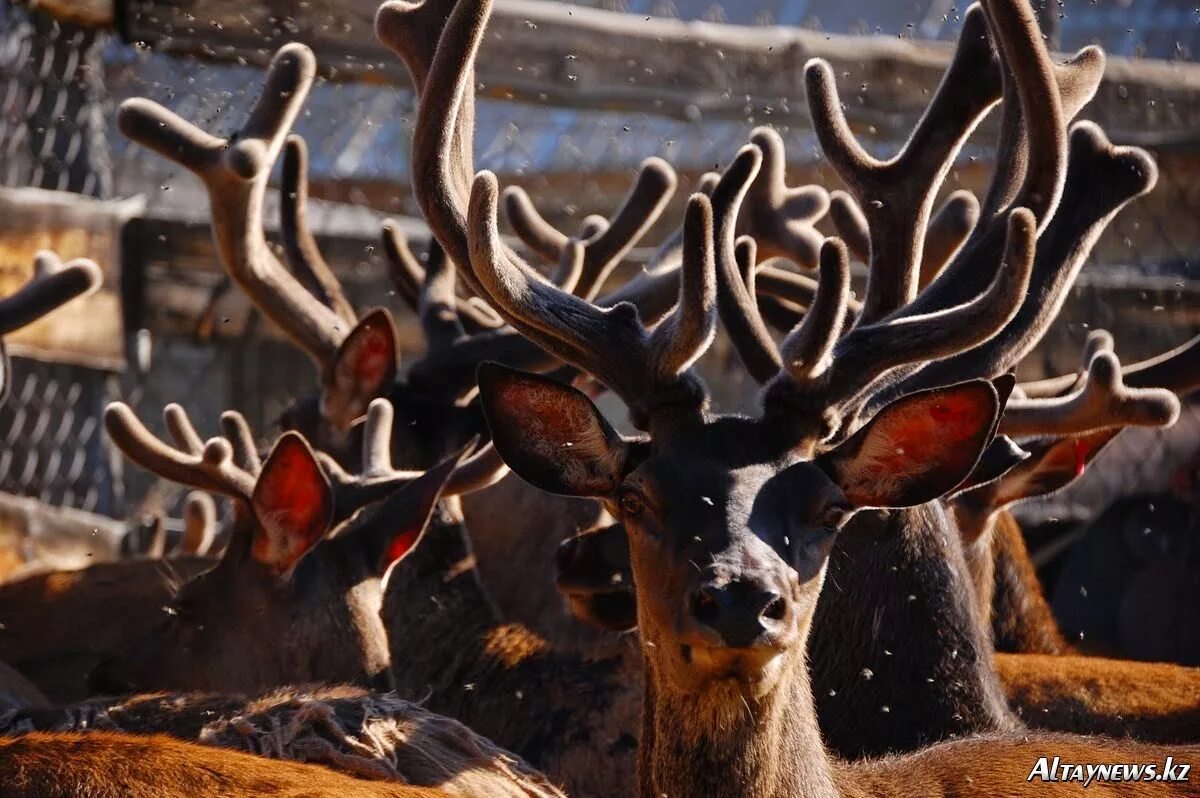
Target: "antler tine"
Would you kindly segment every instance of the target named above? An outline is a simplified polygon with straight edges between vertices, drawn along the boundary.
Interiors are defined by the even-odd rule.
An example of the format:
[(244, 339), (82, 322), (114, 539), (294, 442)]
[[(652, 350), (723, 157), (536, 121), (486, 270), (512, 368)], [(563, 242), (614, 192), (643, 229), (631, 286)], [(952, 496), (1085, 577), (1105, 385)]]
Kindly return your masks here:
[[(1009, 107), (1019, 111), (1024, 146), (1020, 148), (1024, 177), (1009, 207), (1027, 207), (1039, 221), (1039, 231), (1043, 230), (1059, 204), (1065, 180), (1067, 157), (1067, 121), (1054, 67), (1042, 38), (1041, 30), (1031, 4), (1026, 0), (983, 0), (983, 6), (996, 40), (1004, 68), (1003, 79), (1014, 84), (1014, 91), (1006, 93), (1017, 101), (1018, 105)], [(997, 162), (1007, 168), (1013, 165)]]
[[(626, 197), (603, 229), (583, 234), (584, 258), (581, 277), (573, 293), (589, 301), (594, 300), (612, 271), (662, 214), (675, 190), (678, 180), (674, 169), (660, 158), (652, 157), (642, 163), (635, 181)], [(570, 239), (557, 231), (540, 216), (527, 194), (519, 187), (510, 187), (504, 191), (505, 210), (514, 231), (532, 249), (551, 261), (561, 261)]]
[[(1068, 181), (1060, 207), (1039, 240), (1030, 290), (1013, 320), (997, 336), (979, 346), (925, 368), (903, 384), (906, 388), (929, 387), (963, 379), (964, 375), (991, 377), (1007, 372), (1035, 346), (1052, 323), (1095, 242), (1117, 212), (1135, 198), (1151, 190), (1158, 178), (1153, 160), (1141, 149), (1112, 146), (1099, 128), (1090, 122), (1079, 122), (1072, 127)], [(931, 292), (941, 281), (941, 277), (930, 285)], [(926, 294), (913, 304), (920, 305)]]
[(86, 259), (75, 259), (64, 265), (54, 252), (40, 251), (35, 256), (33, 276), (15, 293), (0, 300), (0, 335), (5, 335), (24, 327), (73, 299), (94, 292), (101, 285), (102, 275), (97, 263)]
[(370, 403), (363, 428), (363, 476), (369, 478), (386, 476), (395, 472), (391, 456), (391, 444), (394, 416), (394, 410), (391, 402), (385, 399), (377, 398)]
[(191, 455), (201, 455), (204, 450), (204, 442), (196, 431), (183, 407), (175, 402), (164, 407), (163, 416), (165, 426), (179, 449)]
[[(421, 288), (425, 280), (425, 271), (412, 251), (406, 235), (393, 220), (385, 220), (382, 230), (382, 241), (390, 279), (396, 292), (414, 313), (420, 313), (420, 300)], [(477, 297), (465, 299), (455, 296), (455, 311), (466, 332), (471, 334), (501, 328), (504, 323), (486, 303)], [(432, 260), (436, 251), (445, 254), (435, 240), (431, 239), (428, 256)]]
[(183, 513), (185, 525), (184, 534), (180, 544), (180, 552), (201, 556), (208, 553), (216, 537), (217, 515), (215, 502), (208, 493), (196, 490), (188, 493), (185, 500)]
[[(464, 0), (451, 4), (445, 0), (434, 3), (427, 1), (419, 6), (404, 2), (387, 2), (376, 15), (376, 35), (403, 59), (420, 91), (421, 98), (412, 143), (412, 183), (415, 196), (430, 230), (455, 264), (468, 264), (471, 258), (466, 227), (465, 200), (472, 174), (470, 141), (473, 124), (474, 61), (491, 12), (491, 0)], [(469, 268), (461, 276), (473, 293), (488, 298)], [(440, 13), (453, 6), (447, 17)]]
[(192, 171), (205, 185), (209, 193), (214, 235), (222, 265), (253, 301), (323, 367), (349, 331), (345, 323), (298, 282), (276, 259), (264, 237), (262, 211), (271, 168), (316, 76), (314, 54), (304, 45), (289, 44), (277, 51), (268, 70), (261, 96), (239, 134), (228, 140), (211, 136), (147, 99), (132, 99), (121, 104), (117, 125), (126, 136)]
[(823, 245), (820, 256), (820, 276), (815, 297), (802, 322), (782, 340), (780, 347), (780, 354), (785, 368), (798, 381), (807, 381), (828, 368), (830, 359), (846, 318), (850, 279), (848, 250), (840, 239), (830, 238)]
[(418, 312), (426, 342), (431, 352), (437, 352), (450, 346), (465, 336), (464, 328), (457, 313), (456, 270), (440, 247), (435, 246), (430, 249), (424, 273), (424, 279), (419, 293)]
[(1075, 373), (1017, 385), (1014, 395), (1029, 399), (1058, 397), (1068, 392), (1073, 392), (1081, 386), (1086, 377), (1088, 367), (1098, 352), (1115, 352), (1115, 342), (1111, 334), (1103, 330), (1096, 330), (1089, 333), (1085, 341), (1080, 369)]
[(708, 198), (697, 194), (690, 199), (685, 224), (687, 241), (677, 309), (649, 334), (631, 305), (623, 303), (603, 309), (559, 289), (518, 258), (511, 256), (502, 246), (497, 225), (498, 186), (494, 174), (481, 171), (474, 182), (469, 209), (473, 269), (500, 312), (516, 329), (562, 360), (594, 376), (627, 403), (638, 426), (645, 426), (660, 405), (688, 398), (701, 405), (705, 394), (697, 379), (683, 372), (710, 341), (716, 318), (711, 303), (704, 302), (713, 283), (711, 253), (711, 208)]
[[(979, 219), (979, 203), (973, 194), (963, 189), (952, 193), (930, 221), (925, 233), (918, 273), (917, 289), (922, 290), (953, 258), (969, 237)], [(851, 254), (863, 263), (869, 263), (870, 241), (867, 219), (852, 197), (844, 191), (831, 192), (830, 216), (839, 235), (845, 242)]]
[(1129, 388), (1123, 383), (1120, 363), (1111, 351), (1101, 351), (1091, 360), (1086, 380), (1081, 388), (1068, 396), (1048, 399), (1014, 399), (1008, 403), (998, 429), (1001, 433), (1016, 437), (1024, 436), (1080, 434), (1115, 426), (1169, 426), (1177, 420), (1180, 409), (1179, 399), (1170, 390)]
[(839, 414), (861, 397), (874, 389), (879, 381), (897, 367), (943, 358), (987, 340), (1003, 328), (1017, 312), (1028, 287), (1035, 251), (1036, 222), (1029, 210), (1021, 208), (1010, 212), (1004, 266), (986, 291), (971, 301), (958, 306), (919, 316), (896, 313), (882, 321), (867, 325), (861, 324), (837, 341), (827, 367), (801, 379), (790, 373), (782, 374), (768, 386), (764, 404), (770, 412), (788, 412), (797, 404), (806, 407), (815, 400), (829, 413)]
[(309, 227), (307, 209), (309, 193), (308, 178), (308, 150), (304, 139), (297, 134), (287, 136), (284, 149), (280, 198), (280, 231), (288, 264), (299, 280), (324, 304), (331, 309), (350, 328), (358, 321), (355, 312), (346, 297), (340, 283), (321, 254), (316, 240)]
[(383, 221), (381, 232), (381, 239), (389, 276), (395, 290), (404, 302), (415, 312), (419, 311), (419, 301), (420, 287), (424, 281), (424, 271), (411, 249), (408, 237), (392, 219)]
[(232, 449), (226, 440), (219, 438), (210, 439), (201, 453), (185, 452), (166, 445), (147, 430), (128, 405), (119, 402), (109, 404), (105, 412), (105, 425), (110, 437), (126, 456), (151, 472), (180, 484), (250, 502), (253, 493), (255, 480), (250, 474), (234, 465)]
[(780, 371), (782, 362), (773, 339), (758, 311), (756, 300), (743, 281), (737, 259), (735, 233), (739, 208), (762, 163), (762, 153), (755, 144), (743, 146), (722, 176), (713, 192), (718, 300), (721, 321), (747, 371), (759, 384), (764, 384)]
[(566, 292), (579, 295), (576, 289), (583, 275), (586, 256), (586, 246), (582, 240), (573, 237), (568, 240), (558, 260), (558, 265), (551, 277), (551, 282)]
[(850, 194), (840, 189), (830, 193), (830, 205), (829, 214), (838, 235), (845, 243), (850, 253), (858, 260), (864, 263), (870, 263), (870, 234), (867, 220), (858, 204)]
[(739, 230), (755, 238), (763, 258), (786, 257), (804, 268), (813, 268), (817, 263), (823, 237), (811, 226), (829, 210), (830, 200), (828, 193), (820, 186), (804, 186), (791, 188), (786, 185), (786, 157), (784, 143), (778, 132), (768, 127), (760, 127), (751, 132), (750, 142), (762, 152), (762, 166), (747, 191), (744, 202), (746, 212), (740, 216)]
[(954, 257), (968, 239), (980, 217), (980, 205), (978, 200), (970, 191), (960, 190), (952, 193), (932, 219), (926, 232), (918, 279), (918, 290), (924, 289)]
[(815, 130), (825, 155), (861, 206), (867, 218), (871, 247), (871, 260), (864, 309), (858, 324), (870, 324), (913, 300), (923, 243), (922, 234), (928, 221), (933, 199), (962, 144), (985, 114), (1001, 98), (1000, 84), (983, 14), (975, 5), (964, 16), (963, 30), (956, 53), (931, 102), (901, 152), (890, 161), (879, 161), (867, 153), (854, 137), (842, 111), (832, 69), (826, 62), (813, 59), (805, 68), (806, 87)]
[(560, 232), (542, 217), (526, 191), (517, 185), (505, 188), (502, 195), (506, 217), (516, 236), (533, 251), (547, 261), (556, 262), (562, 257), (562, 253), (568, 242), (568, 236)]
[(248, 423), (244, 416), (239, 411), (229, 410), (221, 414), (220, 423), (223, 435), (232, 447), (235, 464), (256, 478), (261, 471), (262, 466), (254, 436)]

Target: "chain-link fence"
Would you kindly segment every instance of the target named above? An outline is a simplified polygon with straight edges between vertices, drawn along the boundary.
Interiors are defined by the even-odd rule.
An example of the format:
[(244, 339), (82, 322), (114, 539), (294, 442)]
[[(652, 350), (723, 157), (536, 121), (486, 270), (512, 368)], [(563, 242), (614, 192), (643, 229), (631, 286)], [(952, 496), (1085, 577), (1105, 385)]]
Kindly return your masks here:
[[(7, 187), (34, 186), (98, 196), (146, 195), (154, 217), (202, 224), (208, 202), (194, 176), (128, 142), (115, 131), (114, 109), (125, 97), (149, 96), (210, 131), (229, 132), (242, 121), (261, 84), (261, 68), (209, 53), (167, 54), (98, 29), (63, 21), (0, 0), (0, 183)], [(104, 402), (121, 396), (150, 421), (169, 400), (182, 402), (203, 432), (213, 432), (219, 412), (233, 406), (247, 413), (264, 436), (288, 398), (315, 386), (315, 373), (304, 357), (252, 326), (237, 335), (198, 341), (187, 319), (164, 332), (151, 311), (135, 319), (152, 333), (148, 372), (133, 364), (122, 374), (69, 365), (16, 360), (13, 397), (0, 414), (0, 429), (10, 429), (0, 467), (0, 489), (122, 518), (151, 507), (172, 508), (179, 496), (121, 463), (103, 444), (99, 414)], [(659, 154), (681, 173), (681, 197), (701, 173), (728, 159), (756, 125), (775, 122), (774, 107), (747, 100), (745, 115), (667, 112), (533, 102), (527, 90), (518, 103), (484, 90), (477, 113), (476, 164), (528, 188), (553, 222), (571, 228), (589, 213), (610, 213), (641, 159)], [(1195, 296), (1200, 250), (1200, 136), (1161, 135), (1144, 128), (1133, 143), (1149, 145), (1161, 168), (1155, 192), (1124, 210), (1102, 238), (1058, 326), (1032, 362), (1037, 371), (1072, 370), (1087, 328), (1115, 328), (1122, 357), (1135, 360), (1188, 338), (1200, 322)], [(388, 214), (417, 216), (408, 184), (413, 95), (388, 81), (347, 81), (320, 77), (296, 129), (310, 144), (312, 193), (332, 203), (314, 205), (314, 227), (332, 226), (343, 203)], [(584, 4), (637, 15), (760, 26), (791, 25), (837, 34), (870, 34), (947, 41), (956, 38), (962, 8), (947, 0), (863, 0), (757, 0), (737, 3), (702, 0), (598, 0)], [(1097, 40), (1115, 55), (1188, 62), (1200, 48), (1200, 14), (1183, 2), (1055, 1), (1041, 4), (1047, 34), (1066, 50)], [(124, 255), (123, 274), (158, 274), (209, 291), (219, 276), (202, 228), (186, 233), (150, 232)], [(1194, 414), (1176, 430), (1136, 435), (1137, 447), (1111, 459), (1141, 460), (1145, 480), (1130, 480), (1124, 466), (1110, 468), (1109, 493), (1164, 480), (1200, 441)], [(364, 304), (392, 304), (367, 234), (329, 256)], [(792, 180), (838, 187), (810, 128), (792, 116), (777, 124), (786, 141)], [(995, 130), (983, 129), (965, 149), (945, 188), (980, 187), (991, 166)], [(724, 346), (707, 366), (717, 378), (723, 403), (742, 401), (752, 390)], [(896, 132), (863, 130), (866, 146), (883, 156), (900, 144)], [(1167, 453), (1168, 462), (1151, 465), (1136, 452), (1150, 449)], [(844, 100), (859, 103), (867, 87), (846, 86)], [(640, 89), (654, 88), (658, 75), (641, 74)], [(136, 329), (126, 329), (129, 352), (137, 351)], [(804, 107), (804, 97), (781, 98), (793, 109)], [(1128, 119), (1153, 118), (1140, 105)], [(1195, 111), (1172, 107), (1164, 115)]]

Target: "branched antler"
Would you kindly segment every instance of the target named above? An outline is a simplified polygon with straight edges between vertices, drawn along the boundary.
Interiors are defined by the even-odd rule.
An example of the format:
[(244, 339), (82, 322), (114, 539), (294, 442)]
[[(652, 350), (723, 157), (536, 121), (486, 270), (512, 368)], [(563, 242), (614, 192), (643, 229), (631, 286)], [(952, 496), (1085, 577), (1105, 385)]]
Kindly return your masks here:
[(702, 408), (706, 395), (701, 382), (687, 372), (715, 335), (716, 311), (712, 248), (712, 205), (705, 195), (695, 195), (689, 200), (685, 223), (684, 255), (676, 309), (651, 331), (643, 325), (634, 306), (622, 303), (603, 309), (561, 290), (503, 247), (497, 226), (498, 187), (494, 174), (481, 171), (472, 188), (469, 216), (471, 237), (472, 268), (500, 312), (512, 326), (567, 363), (590, 374), (623, 399), (629, 407), (635, 424), (645, 428), (663, 406)]
[[(395, 222), (389, 220), (384, 222), (382, 230), (382, 241), (390, 279), (397, 293), (415, 314), (420, 312), (420, 297), (421, 287), (425, 282), (425, 270), (411, 249), (407, 237)], [(477, 297), (463, 298), (455, 296), (455, 311), (466, 332), (470, 334), (501, 328), (504, 323), (487, 304)], [(445, 257), (436, 241), (431, 239), (427, 258)]]
[(823, 237), (812, 227), (829, 209), (829, 194), (820, 186), (804, 186), (791, 188), (786, 185), (786, 158), (783, 140), (775, 130), (761, 126), (752, 131), (750, 141), (762, 154), (761, 167), (746, 192), (744, 200), (745, 212), (739, 216), (737, 233), (754, 237), (761, 259), (784, 257), (809, 270), (816, 267)]
[(180, 484), (223, 495), (249, 503), (252, 497), (255, 483), (255, 476), (234, 463), (232, 446), (226, 439), (217, 437), (202, 443), (181, 407), (172, 403), (163, 410), (166, 425), (176, 442), (175, 446), (168, 445), (149, 432), (129, 406), (116, 401), (105, 409), (105, 425), (110, 437), (126, 456), (143, 467), (159, 476)]
[[(398, 470), (393, 465), (391, 454), (394, 410), (390, 402), (384, 399), (372, 400), (362, 426), (362, 471), (357, 474), (349, 474), (332, 458), (322, 452), (317, 455), (323, 469), (334, 486), (335, 506), (335, 523), (340, 523), (363, 507), (386, 498), (399, 488), (422, 476), (423, 471)], [(443, 496), (464, 495), (494, 484), (507, 475), (508, 469), (489, 442), (472, 456), (457, 465), (447, 481)], [(465, 450), (474, 448), (475, 440)]]
[(830, 65), (817, 59), (806, 65), (805, 76), (812, 119), (823, 151), (865, 213), (870, 244), (868, 285), (860, 324), (869, 324), (913, 300), (916, 291), (923, 239), (934, 197), (966, 138), (1001, 95), (999, 74), (989, 43), (984, 16), (978, 7), (972, 7), (964, 17), (963, 31), (956, 54), (930, 104), (900, 153), (890, 161), (879, 161), (867, 153), (855, 139), (844, 116)]
[(306, 144), (300, 136), (294, 134), (287, 137), (284, 150), (280, 196), (280, 231), (284, 244), (285, 257), (292, 271), (304, 286), (325, 305), (331, 309), (350, 328), (357, 322), (356, 315), (334, 273), (322, 256), (308, 223), (308, 153)]
[(999, 427), (1000, 432), (1015, 437), (1047, 435), (1077, 435), (1116, 426), (1170, 426), (1178, 417), (1180, 406), (1178, 399), (1171, 391), (1157, 388), (1129, 388), (1123, 383), (1120, 364), (1113, 352), (1101, 350), (1091, 359), (1085, 381), (1080, 388), (1067, 396), (1045, 399), (1011, 399), (1007, 405)]
[(271, 169), (315, 78), (315, 61), (311, 51), (303, 45), (291, 44), (280, 49), (270, 64), (261, 96), (240, 131), (229, 139), (215, 137), (153, 102), (141, 98), (124, 101), (118, 114), (118, 126), (126, 136), (195, 173), (208, 190), (218, 254), (224, 267), (254, 302), (320, 364), (324, 367), (350, 329), (342, 319), (310, 293), (278, 262), (265, 239), (262, 222), (263, 204)]
[[(580, 278), (571, 292), (589, 301), (595, 300), (609, 275), (660, 216), (674, 192), (677, 182), (676, 174), (669, 164), (658, 158), (649, 158), (641, 165), (636, 181), (612, 218), (583, 231), (579, 239), (584, 250)], [(552, 262), (560, 262), (567, 257), (568, 237), (557, 231), (542, 218), (524, 190), (516, 186), (505, 189), (503, 196), (505, 212), (515, 232), (530, 248)], [(556, 284), (563, 285), (562, 279), (555, 279)]]

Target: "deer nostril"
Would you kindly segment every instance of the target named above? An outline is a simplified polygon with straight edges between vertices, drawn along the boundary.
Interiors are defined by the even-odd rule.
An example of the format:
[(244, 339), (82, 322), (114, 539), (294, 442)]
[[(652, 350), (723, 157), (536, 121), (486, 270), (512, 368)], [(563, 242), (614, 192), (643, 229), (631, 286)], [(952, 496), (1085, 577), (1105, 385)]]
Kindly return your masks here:
[(719, 619), (720, 607), (716, 598), (708, 588), (701, 588), (693, 593), (691, 599), (691, 609), (694, 619), (706, 625), (711, 625)]
[(787, 609), (786, 603), (781, 596), (777, 596), (769, 602), (763, 610), (760, 617), (775, 621), (783, 620), (786, 615)]

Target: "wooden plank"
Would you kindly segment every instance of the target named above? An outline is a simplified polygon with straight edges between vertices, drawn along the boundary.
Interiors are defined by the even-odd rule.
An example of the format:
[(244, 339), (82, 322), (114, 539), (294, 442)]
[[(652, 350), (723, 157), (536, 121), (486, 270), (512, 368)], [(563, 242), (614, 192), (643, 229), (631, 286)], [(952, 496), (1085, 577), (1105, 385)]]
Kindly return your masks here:
[(120, 299), (120, 230), (127, 220), (144, 209), (143, 200), (101, 201), (75, 194), (30, 188), (0, 188), (0, 295), (10, 295), (31, 277), (34, 255), (39, 250), (52, 250), (65, 260), (80, 257), (92, 258), (100, 265), (105, 279), (99, 291), (87, 297), (76, 299), (5, 339), (11, 353), (111, 370), (124, 368), (124, 351)]
[[(803, 65), (813, 56), (828, 59), (836, 71), (851, 125), (884, 138), (904, 138), (939, 81), (952, 53), (949, 44), (874, 36), (829, 35), (791, 27), (747, 27), (666, 19), (530, 0), (500, 0), (479, 59), (480, 95), (563, 107), (648, 113), (695, 121), (706, 119), (753, 120), (805, 127), (809, 121), (803, 86)], [(372, 22), (379, 0), (316, 0), (282, 4), (265, 0), (208, 0), (202, 4), (180, 0), (119, 0), (118, 22), (127, 41), (144, 42), (162, 51), (228, 61), (264, 63), (282, 43), (298, 39), (313, 47), (328, 77), (409, 85), (400, 60), (375, 40)], [(1150, 145), (1196, 141), (1200, 136), (1200, 65), (1110, 57), (1106, 78), (1086, 115), (1103, 125), (1117, 141)]]

